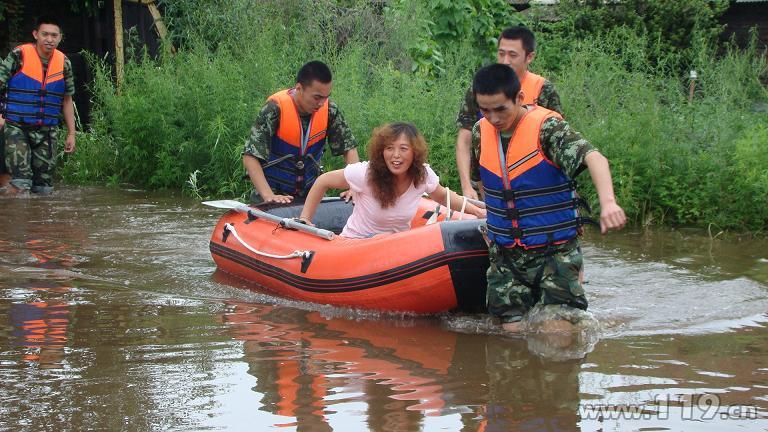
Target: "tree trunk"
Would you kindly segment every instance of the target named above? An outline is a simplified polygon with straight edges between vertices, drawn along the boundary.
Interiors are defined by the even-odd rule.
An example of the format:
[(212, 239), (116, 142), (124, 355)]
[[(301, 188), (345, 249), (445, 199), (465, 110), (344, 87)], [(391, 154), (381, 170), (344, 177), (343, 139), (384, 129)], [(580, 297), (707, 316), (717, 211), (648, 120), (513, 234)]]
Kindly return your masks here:
[(115, 57), (116, 81), (117, 91), (119, 92), (122, 86), (124, 78), (124, 62), (125, 64), (124, 56), (123, 35), (122, 4), (122, 0), (113, 0), (114, 11), (115, 45)]

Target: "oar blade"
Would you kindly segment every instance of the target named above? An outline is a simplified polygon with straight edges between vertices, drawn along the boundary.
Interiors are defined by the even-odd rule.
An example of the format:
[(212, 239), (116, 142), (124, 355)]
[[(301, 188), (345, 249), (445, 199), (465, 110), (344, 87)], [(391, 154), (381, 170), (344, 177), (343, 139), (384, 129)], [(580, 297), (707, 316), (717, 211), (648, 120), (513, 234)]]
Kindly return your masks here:
[(217, 200), (213, 201), (205, 201), (201, 204), (211, 207), (223, 209), (236, 209), (242, 211), (247, 211), (248, 209), (247, 205), (237, 201), (233, 200)]
[(232, 209), (243, 212), (247, 212), (254, 217), (260, 217), (280, 224), (284, 226), (311, 234), (331, 241), (334, 236), (333, 232), (300, 223), (290, 218), (285, 218), (268, 213), (258, 209), (248, 207), (247, 205), (234, 200), (216, 200), (214, 201), (205, 201), (201, 204), (208, 206), (221, 209)]

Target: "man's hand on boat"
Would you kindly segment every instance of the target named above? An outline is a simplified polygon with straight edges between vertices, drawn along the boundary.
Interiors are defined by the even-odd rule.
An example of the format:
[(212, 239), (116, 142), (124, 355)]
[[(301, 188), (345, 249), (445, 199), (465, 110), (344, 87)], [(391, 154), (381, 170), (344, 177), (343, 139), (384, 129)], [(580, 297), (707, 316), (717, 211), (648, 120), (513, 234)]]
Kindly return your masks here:
[(265, 193), (262, 197), (264, 203), (272, 203), (287, 204), (293, 202), (293, 197), (288, 195), (280, 195), (274, 194), (266, 195)]

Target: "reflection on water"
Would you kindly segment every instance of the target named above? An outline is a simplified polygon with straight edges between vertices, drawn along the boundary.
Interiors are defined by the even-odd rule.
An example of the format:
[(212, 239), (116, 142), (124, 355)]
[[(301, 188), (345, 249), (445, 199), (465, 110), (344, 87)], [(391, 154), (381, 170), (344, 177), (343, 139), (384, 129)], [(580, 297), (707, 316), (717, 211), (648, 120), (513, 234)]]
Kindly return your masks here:
[(683, 430), (762, 430), (768, 428), (768, 332), (766, 328), (768, 257), (765, 240), (710, 240), (706, 234), (689, 231), (649, 231), (586, 239), (587, 291), (601, 331), (592, 337), (568, 341), (532, 336), (522, 340), (504, 336), (489, 316), (449, 314), (433, 317), (376, 314), (287, 301), (262, 294), (245, 284), (215, 273), (207, 241), (219, 214), (182, 197), (133, 191), (64, 188), (51, 196), (16, 200), (0, 199), (0, 412), (0, 430), (267, 430), (336, 431)]
[[(55, 368), (63, 366), (64, 355), (67, 342), (67, 329), (69, 322), (69, 316), (68, 305), (60, 300), (55, 299), (48, 301), (39, 300), (20, 303), (12, 303), (7, 311), (10, 326), (13, 330), (11, 334), (16, 340), (16, 346), (20, 348), (23, 353), (23, 361), (37, 363), (42, 368)], [(29, 288), (34, 291), (64, 292), (70, 287), (52, 285), (44, 286), (39, 285)]]
[(577, 422), (579, 360), (547, 362), (530, 353), (526, 341), (485, 335), (470, 335), (446, 331), (428, 322), (417, 322), (401, 326), (386, 322), (323, 318), (319, 313), (247, 303), (233, 303), (222, 318), (229, 326), (235, 338), (244, 341), (244, 352), (250, 373), (256, 377), (255, 391), (264, 395), (261, 409), (276, 415), (294, 419), (296, 423), (328, 427), (341, 416), (364, 410), (366, 423), (371, 430), (417, 430), (430, 417), (456, 414), (463, 425), (476, 430), (508, 430), (545, 424), (557, 424), (559, 428), (575, 429)]

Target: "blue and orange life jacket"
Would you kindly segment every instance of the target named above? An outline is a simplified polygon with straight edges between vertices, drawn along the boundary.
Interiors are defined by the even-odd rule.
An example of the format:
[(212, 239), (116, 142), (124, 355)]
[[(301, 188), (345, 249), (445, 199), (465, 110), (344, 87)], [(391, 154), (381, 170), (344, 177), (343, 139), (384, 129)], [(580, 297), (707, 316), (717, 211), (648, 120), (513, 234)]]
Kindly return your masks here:
[[(525, 77), (520, 81), (521, 89), (523, 93), (523, 105), (535, 105), (540, 94), (546, 79), (540, 75), (527, 71)], [(482, 113), (478, 110), (477, 115), (478, 120), (482, 119), (483, 117)]]
[(308, 131), (304, 131), (298, 110), (289, 90), (283, 90), (272, 95), (267, 99), (277, 104), (280, 109), (280, 116), (278, 130), (272, 138), (272, 144), (268, 161), (263, 167), (266, 178), (271, 188), (277, 193), (295, 196), (305, 196), (321, 172), (320, 164), (326, 142), (329, 112), (329, 105), (327, 100), (321, 108), (312, 115), (309, 124)]
[(40, 126), (56, 126), (59, 122), (65, 90), (64, 70), (65, 56), (60, 50), (54, 50), (46, 69), (44, 70), (41, 59), (34, 44), (25, 44), (16, 48), (21, 49), (22, 61), (22, 67), (7, 83), (5, 118), (15, 123)]
[(505, 155), (499, 132), (487, 119), (480, 120), (480, 175), (484, 190), (487, 209), (487, 222), (489, 239), (504, 247), (510, 248), (519, 246), (527, 249), (564, 243), (579, 235), (581, 225), (588, 220), (579, 217), (578, 206), (585, 203), (575, 193), (575, 183), (562, 170), (546, 157), (542, 150), (539, 137), (542, 123), (549, 118), (562, 118), (555, 112), (539, 107), (533, 107), (520, 120), (512, 136)]

